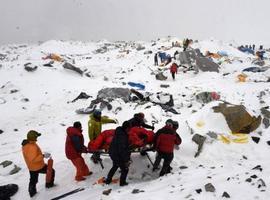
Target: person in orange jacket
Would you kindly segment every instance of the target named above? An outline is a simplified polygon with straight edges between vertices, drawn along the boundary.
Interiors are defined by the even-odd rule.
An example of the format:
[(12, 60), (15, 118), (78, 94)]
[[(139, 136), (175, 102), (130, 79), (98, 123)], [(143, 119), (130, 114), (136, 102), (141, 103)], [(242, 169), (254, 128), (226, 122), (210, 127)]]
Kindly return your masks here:
[(88, 176), (92, 174), (93, 173), (89, 171), (89, 169), (81, 155), (83, 153), (88, 153), (87, 148), (84, 144), (84, 138), (82, 132), (82, 126), (80, 122), (74, 122), (73, 127), (68, 127), (66, 131), (67, 133), (65, 148), (66, 157), (72, 162), (76, 169), (76, 173), (75, 180), (77, 181), (81, 181), (85, 180), (84, 176)]
[(170, 71), (172, 75), (173, 80), (175, 80), (175, 75), (177, 72), (178, 65), (175, 63), (173, 63), (170, 68)]
[[(30, 176), (30, 180), (28, 190), (30, 197), (32, 197), (37, 193), (36, 189), (36, 185), (38, 181), (39, 172), (40, 173), (46, 174), (47, 172), (47, 166), (44, 161), (44, 157), (49, 159), (50, 155), (51, 154), (47, 153), (42, 154), (41, 150), (37, 144), (36, 142), (38, 137), (42, 135), (36, 131), (32, 130), (30, 130), (27, 135), (27, 139), (23, 140), (22, 145), (22, 151), (24, 159), (29, 170)], [(46, 188), (50, 188), (56, 185), (54, 185), (55, 170), (53, 168), (52, 170), (52, 177), (51, 181), (52, 182), (46, 183)]]

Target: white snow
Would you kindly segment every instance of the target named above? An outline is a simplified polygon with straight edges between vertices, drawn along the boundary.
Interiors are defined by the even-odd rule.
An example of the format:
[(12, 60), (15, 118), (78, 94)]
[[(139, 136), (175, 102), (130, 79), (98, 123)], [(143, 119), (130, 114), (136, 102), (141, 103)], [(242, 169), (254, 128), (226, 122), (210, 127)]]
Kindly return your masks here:
[[(38, 140), (39, 145), (43, 151), (49, 152), (53, 155), (57, 187), (50, 189), (44, 189), (44, 175), (39, 175), (38, 194), (33, 199), (49, 199), (79, 187), (85, 187), (85, 190), (64, 199), (95, 200), (93, 199), (114, 200), (128, 199), (159, 200), (168, 199), (172, 200), (187, 199), (205, 200), (216, 199), (221, 199), (225, 190), (235, 200), (268, 199), (270, 182), (269, 154), (270, 146), (266, 143), (270, 138), (270, 129), (265, 129), (263, 124), (256, 130), (248, 135), (248, 143), (242, 144), (235, 143), (225, 144), (219, 140), (212, 140), (204, 144), (202, 152), (199, 157), (193, 158), (198, 146), (191, 140), (192, 136), (186, 123), (197, 133), (204, 135), (210, 131), (220, 134), (229, 135), (230, 130), (222, 114), (214, 113), (211, 108), (220, 102), (211, 102), (203, 106), (195, 100), (195, 95), (204, 91), (215, 91), (221, 94), (221, 100), (236, 104), (241, 104), (245, 106), (250, 114), (256, 116), (260, 115), (260, 108), (269, 105), (270, 98), (269, 82), (265, 82), (269, 77), (269, 70), (263, 73), (246, 73), (248, 77), (247, 82), (241, 83), (237, 81), (237, 75), (241, 73), (244, 68), (254, 66), (251, 62), (256, 57), (239, 52), (235, 47), (217, 40), (205, 40), (193, 44), (192, 48), (199, 48), (203, 54), (207, 49), (211, 52), (226, 51), (232, 63), (223, 62), (219, 73), (209, 72), (200, 72), (196, 75), (191, 71), (184, 73), (180, 71), (176, 76), (176, 81), (172, 80), (169, 70), (165, 70), (164, 74), (169, 78), (165, 81), (156, 80), (150, 69), (157, 70), (153, 63), (154, 54), (146, 55), (142, 53), (147, 50), (152, 50), (155, 54), (161, 46), (169, 47), (174, 39), (165, 39), (158, 40), (155, 46), (145, 42), (110, 43), (109, 41), (101, 41), (97, 43), (87, 43), (72, 41), (49, 41), (41, 44), (23, 45), (8, 45), (0, 47), (0, 54), (7, 54), (7, 58), (0, 61), (0, 129), (4, 131), (0, 136), (0, 161), (11, 160), (13, 165), (6, 168), (0, 167), (0, 185), (11, 183), (19, 184), (19, 191), (12, 199), (29, 199), (28, 190), (29, 173), (22, 156), (21, 149), (21, 141), (25, 138), (28, 131), (33, 129), (42, 133)], [(124, 121), (131, 118), (135, 112), (144, 112), (149, 124), (153, 120), (153, 116), (160, 122), (154, 126), (156, 131), (163, 126), (168, 117), (178, 121), (180, 125), (178, 131), (183, 141), (179, 150), (175, 150), (175, 156), (172, 163), (173, 173), (161, 178), (158, 177), (158, 172), (153, 172), (147, 157), (143, 157), (138, 154), (133, 154), (128, 179), (129, 185), (123, 188), (116, 185), (92, 185), (99, 177), (106, 176), (111, 166), (111, 162), (109, 156), (102, 156), (105, 167), (103, 170), (90, 161), (90, 154), (83, 155), (89, 167), (93, 174), (82, 182), (74, 181), (75, 168), (65, 156), (64, 149), (66, 132), (66, 128), (72, 125), (74, 121), (82, 121), (86, 146), (88, 142), (87, 125), (89, 115), (77, 115), (74, 110), (88, 107), (100, 89), (107, 87), (117, 87), (132, 88), (126, 84), (130, 81), (145, 84), (145, 92), (164, 92), (172, 94), (174, 98), (175, 108), (181, 115), (173, 114), (151, 104), (138, 105), (134, 103), (125, 103), (121, 100), (112, 101), (113, 111), (103, 110), (103, 114), (119, 120), (119, 125)], [(52, 68), (42, 66), (50, 60), (41, 60), (45, 53), (56, 53), (83, 70), (90, 73), (92, 77), (82, 76), (72, 71), (63, 68), (61, 63), (55, 62)], [(85, 92), (93, 97), (86, 100), (79, 100), (74, 103), (69, 103), (81, 93)], [(39, 68), (33, 72), (27, 72), (24, 68), (24, 64), (29, 62)], [(212, 183), (216, 189), (215, 193), (205, 192), (204, 185), (208, 183)], [(14, 164), (23, 169), (16, 174), (7, 175)], [(107, 52), (95, 54), (95, 50), (105, 45), (110, 44)], [(182, 52), (182, 48), (174, 47), (166, 52), (172, 55), (177, 50)], [(265, 181), (266, 187), (257, 188), (260, 177)], [(103, 130), (117, 127), (116, 124), (103, 125)], [(112, 191), (109, 196), (102, 195), (103, 191), (112, 187)], [(138, 43), (147, 48), (138, 52), (135, 48)], [(249, 183), (244, 180), (254, 174), (258, 176)], [(259, 144), (253, 142), (251, 136), (261, 137)], [(265, 103), (260, 102), (259, 97), (261, 90), (266, 93), (262, 98)], [(262, 165), (263, 171), (252, 170), (256, 165)], [(137, 194), (131, 193), (134, 188), (145, 191)], [(119, 106), (123, 108), (117, 115), (114, 111)], [(169, 84), (169, 88), (161, 88), (160, 84)], [(150, 157), (154, 161), (155, 153), (150, 152)], [(131, 50), (128, 54), (119, 50)], [(200, 195), (194, 190), (202, 189)], [(11, 93), (15, 88), (19, 92)], [(179, 166), (188, 166), (180, 170)], [(114, 176), (119, 178), (119, 172)], [(30, 101), (23, 101), (26, 97)], [(265, 65), (269, 65), (268, 59)]]

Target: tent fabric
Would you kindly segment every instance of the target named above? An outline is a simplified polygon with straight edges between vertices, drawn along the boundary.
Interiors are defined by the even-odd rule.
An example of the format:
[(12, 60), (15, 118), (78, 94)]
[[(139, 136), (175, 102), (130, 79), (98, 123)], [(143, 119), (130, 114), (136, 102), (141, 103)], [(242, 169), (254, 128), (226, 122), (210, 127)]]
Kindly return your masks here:
[(130, 87), (135, 87), (141, 90), (144, 90), (145, 89), (145, 85), (141, 84), (142, 83), (128, 82), (128, 85), (132, 86)]

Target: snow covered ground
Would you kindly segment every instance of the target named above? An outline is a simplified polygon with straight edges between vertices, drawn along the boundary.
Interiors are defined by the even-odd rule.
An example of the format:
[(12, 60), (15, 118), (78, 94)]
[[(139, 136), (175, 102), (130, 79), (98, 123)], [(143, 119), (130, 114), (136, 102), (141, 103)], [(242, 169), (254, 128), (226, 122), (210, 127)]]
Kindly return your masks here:
[[(6, 168), (0, 167), (0, 185), (11, 183), (19, 184), (19, 192), (11, 199), (30, 199), (27, 191), (29, 176), (21, 151), (21, 141), (25, 138), (28, 131), (33, 129), (42, 133), (38, 140), (39, 145), (43, 151), (49, 152), (53, 155), (57, 187), (50, 189), (44, 189), (44, 175), (39, 175), (38, 194), (32, 199), (49, 199), (79, 187), (84, 187), (84, 190), (64, 199), (78, 199), (82, 200), (105, 199), (119, 200), (124, 199), (141, 199), (145, 200), (170, 199), (193, 199), (198, 200), (223, 199), (222, 194), (227, 191), (231, 199), (268, 199), (270, 194), (269, 188), (270, 182), (269, 155), (270, 147), (267, 143), (270, 139), (270, 129), (261, 124), (258, 129), (248, 135), (248, 143), (241, 144), (237, 143), (226, 144), (221, 141), (208, 138), (200, 155), (195, 158), (197, 146), (192, 140), (190, 129), (187, 124), (197, 133), (205, 136), (207, 132), (212, 131), (218, 134), (230, 135), (230, 130), (223, 115), (212, 111), (211, 107), (219, 102), (213, 102), (203, 105), (195, 100), (195, 94), (206, 91), (214, 91), (220, 94), (222, 100), (235, 104), (245, 106), (251, 115), (257, 116), (261, 114), (261, 107), (269, 106), (270, 100), (269, 82), (265, 82), (270, 76), (270, 69), (262, 73), (247, 72), (247, 82), (237, 82), (237, 76), (245, 68), (253, 66), (252, 61), (256, 57), (240, 52), (234, 47), (220, 41), (212, 40), (205, 40), (193, 44), (192, 48), (199, 48), (203, 54), (207, 50), (214, 53), (218, 51), (227, 51), (230, 62), (222, 62), (219, 73), (213, 72), (200, 72), (196, 75), (192, 70), (184, 73), (180, 70), (173, 82), (168, 69), (163, 73), (169, 78), (165, 81), (158, 81), (151, 72), (159, 69), (153, 65), (153, 54), (143, 54), (147, 49), (155, 53), (163, 46), (168, 48), (176, 38), (164, 38), (153, 43), (137, 42), (116, 42), (100, 41), (96, 43), (86, 43), (71, 41), (49, 41), (40, 44), (26, 45), (8, 45), (0, 47), (0, 52), (3, 56), (0, 62), (0, 128), (3, 132), (0, 136), (0, 163), (8, 159), (14, 163)], [(116, 185), (94, 185), (95, 181), (102, 176), (106, 176), (111, 166), (111, 162), (109, 156), (102, 156), (105, 170), (91, 162), (89, 153), (84, 155), (85, 159), (93, 174), (82, 182), (73, 181), (75, 170), (70, 161), (66, 159), (64, 151), (66, 128), (72, 125), (74, 121), (82, 121), (87, 146), (88, 141), (87, 129), (88, 115), (77, 115), (74, 110), (88, 107), (100, 89), (107, 87), (115, 87), (132, 88), (126, 84), (130, 81), (145, 84), (145, 90), (140, 92), (165, 92), (173, 95), (175, 104), (174, 108), (181, 114), (178, 115), (163, 111), (161, 107), (148, 104), (125, 103), (121, 100), (112, 101), (113, 110), (104, 109), (103, 114), (119, 120), (119, 125), (124, 121), (131, 118), (135, 112), (144, 112), (149, 123), (155, 118), (159, 121), (155, 126), (155, 130), (161, 128), (169, 117), (181, 123), (178, 131), (183, 141), (179, 150), (175, 150), (175, 157), (172, 163), (173, 173), (161, 178), (158, 177), (158, 172), (153, 172), (147, 157), (143, 157), (138, 154), (133, 154), (128, 179), (129, 185), (123, 188)], [(54, 62), (52, 67), (42, 66), (50, 61), (41, 59), (48, 53), (55, 53), (60, 55), (66, 60), (85, 71), (83, 76), (70, 70), (64, 69), (61, 62)], [(93, 97), (86, 100), (79, 100), (73, 103), (70, 102), (80, 94), (84, 92)], [(38, 67), (36, 71), (30, 73), (23, 68), (26, 62)], [(215, 192), (207, 192), (204, 187), (208, 182), (215, 186)], [(14, 175), (8, 174), (15, 165), (23, 169)], [(108, 43), (106, 53), (95, 53), (96, 50), (104, 46)], [(178, 46), (165, 51), (172, 55), (176, 50), (183, 51)], [(103, 125), (103, 130), (117, 127), (115, 124)], [(256, 143), (251, 140), (251, 136), (260, 137), (260, 143)], [(102, 194), (103, 191), (112, 188), (111, 193), (107, 196)], [(146, 50), (136, 51), (138, 44), (144, 46)], [(259, 98), (261, 91), (265, 92), (262, 103)], [(161, 88), (160, 84), (169, 84), (168, 88)], [(262, 166), (262, 170), (252, 169), (258, 165)], [(114, 112), (119, 105), (122, 109), (118, 113)], [(151, 152), (150, 156), (153, 161), (156, 155)], [(251, 182), (245, 181), (253, 175)], [(141, 192), (133, 194), (135, 188)], [(267, 58), (265, 66), (270, 65)], [(266, 186), (261, 186), (262, 179)], [(91, 77), (86, 76), (87, 72)], [(128, 55), (125, 50), (129, 50)]]

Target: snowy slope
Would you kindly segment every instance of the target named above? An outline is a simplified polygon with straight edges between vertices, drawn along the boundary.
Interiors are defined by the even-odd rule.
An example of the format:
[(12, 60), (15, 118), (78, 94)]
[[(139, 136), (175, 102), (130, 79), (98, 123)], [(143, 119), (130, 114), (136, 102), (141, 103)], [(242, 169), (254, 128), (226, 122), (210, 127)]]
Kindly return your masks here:
[[(269, 79), (269, 70), (263, 73), (247, 73), (248, 81), (244, 83), (237, 82), (237, 75), (241, 73), (242, 69), (253, 66), (252, 61), (255, 57), (240, 52), (235, 48), (220, 41), (212, 40), (199, 41), (193, 44), (192, 48), (199, 48), (203, 53), (207, 50), (211, 52), (226, 51), (232, 63), (222, 62), (220, 73), (208, 72), (201, 72), (195, 75), (192, 71), (185, 73), (179, 72), (173, 82), (168, 69), (163, 73), (169, 78), (164, 82), (156, 80), (150, 70), (158, 70), (153, 64), (153, 54), (143, 54), (146, 49), (157, 53), (161, 46), (167, 47), (171, 45), (172, 39), (160, 39), (154, 46), (150, 43), (138, 42), (125, 42), (111, 43), (107, 41), (101, 41), (97, 43), (86, 43), (70, 41), (49, 41), (41, 44), (25, 45), (8, 45), (0, 47), (0, 54), (8, 55), (0, 61), (0, 129), (4, 131), (0, 136), (0, 161), (9, 160), (23, 169), (16, 174), (8, 175), (13, 165), (6, 168), (0, 167), (0, 184), (15, 183), (19, 185), (19, 191), (12, 199), (29, 199), (27, 189), (29, 174), (21, 153), (21, 141), (25, 138), (28, 131), (34, 129), (42, 133), (38, 143), (42, 150), (52, 153), (54, 160), (57, 187), (50, 189), (44, 189), (44, 176), (40, 175), (38, 186), (38, 194), (32, 199), (49, 199), (79, 187), (85, 187), (85, 190), (66, 198), (71, 199), (89, 200), (96, 199), (189, 199), (222, 199), (222, 195), (225, 190), (234, 199), (267, 199), (270, 193), (268, 188), (270, 183), (269, 154), (270, 147), (266, 143), (270, 138), (270, 129), (265, 129), (263, 125), (249, 135), (249, 143), (243, 144), (225, 144), (219, 140), (207, 140), (199, 157), (193, 158), (198, 146), (191, 140), (192, 136), (188, 124), (197, 133), (204, 135), (210, 130), (220, 134), (230, 135), (230, 131), (225, 119), (221, 114), (214, 113), (210, 108), (218, 102), (203, 105), (195, 101), (195, 94), (205, 91), (215, 91), (220, 93), (222, 100), (235, 104), (244, 104), (251, 115), (260, 116), (260, 108), (269, 105), (270, 94), (268, 82), (255, 82)], [(173, 94), (176, 109), (181, 115), (173, 114), (151, 104), (139, 105), (132, 103), (125, 103), (121, 100), (112, 101), (113, 108), (112, 112), (104, 109), (103, 114), (118, 119), (119, 123), (132, 117), (134, 113), (143, 111), (149, 124), (154, 116), (159, 122), (155, 127), (157, 131), (169, 117), (180, 122), (179, 132), (183, 141), (172, 163), (173, 173), (161, 178), (158, 177), (158, 172), (153, 173), (148, 159), (137, 154), (132, 155), (133, 162), (131, 166), (128, 178), (129, 186), (121, 188), (117, 185), (102, 186), (92, 184), (99, 178), (106, 175), (111, 166), (109, 157), (104, 156), (104, 170), (90, 161), (90, 155), (84, 155), (90, 170), (94, 172), (86, 181), (77, 183), (73, 180), (75, 171), (70, 161), (66, 159), (64, 151), (65, 129), (76, 121), (82, 121), (85, 139), (88, 143), (87, 127), (88, 115), (79, 115), (75, 113), (76, 109), (88, 107), (100, 89), (107, 87), (124, 87), (131, 88), (127, 84), (128, 80), (146, 85), (145, 92), (165, 92)], [(50, 60), (43, 60), (44, 55), (50, 53), (56, 53), (83, 70), (90, 73), (92, 77), (82, 76), (74, 72), (63, 68), (61, 63), (55, 62), (52, 67), (43, 67)], [(81, 93), (85, 92), (93, 97), (86, 100), (79, 100), (74, 103), (69, 103)], [(39, 68), (33, 72), (27, 72), (24, 68), (24, 64), (29, 63)], [(212, 183), (216, 189), (215, 193), (205, 191), (204, 185), (208, 183)], [(95, 51), (107, 44), (107, 52), (95, 54)], [(182, 48), (173, 47), (165, 52), (172, 54), (177, 50), (182, 52)], [(261, 91), (265, 91), (264, 103), (260, 102), (258, 97)], [(259, 144), (254, 143), (250, 138), (253, 135), (261, 138)], [(139, 52), (135, 49), (139, 43), (147, 48)], [(267, 187), (258, 187), (259, 179), (263, 179)], [(103, 130), (117, 127), (115, 124), (104, 125)], [(108, 196), (102, 195), (103, 191), (111, 188), (112, 192)], [(116, 115), (113, 111), (119, 105), (123, 108)], [(251, 183), (245, 180), (255, 174), (258, 178), (253, 178)], [(136, 195), (131, 192), (135, 189), (144, 190)], [(251, 170), (259, 164), (264, 170)], [(161, 88), (160, 84), (168, 84), (169, 88)], [(203, 121), (203, 127), (196, 126), (199, 121)], [(155, 154), (150, 152), (151, 159), (154, 160)], [(195, 191), (202, 188), (200, 193)], [(124, 50), (129, 50), (128, 55)], [(265, 65), (270, 65), (268, 60)]]

